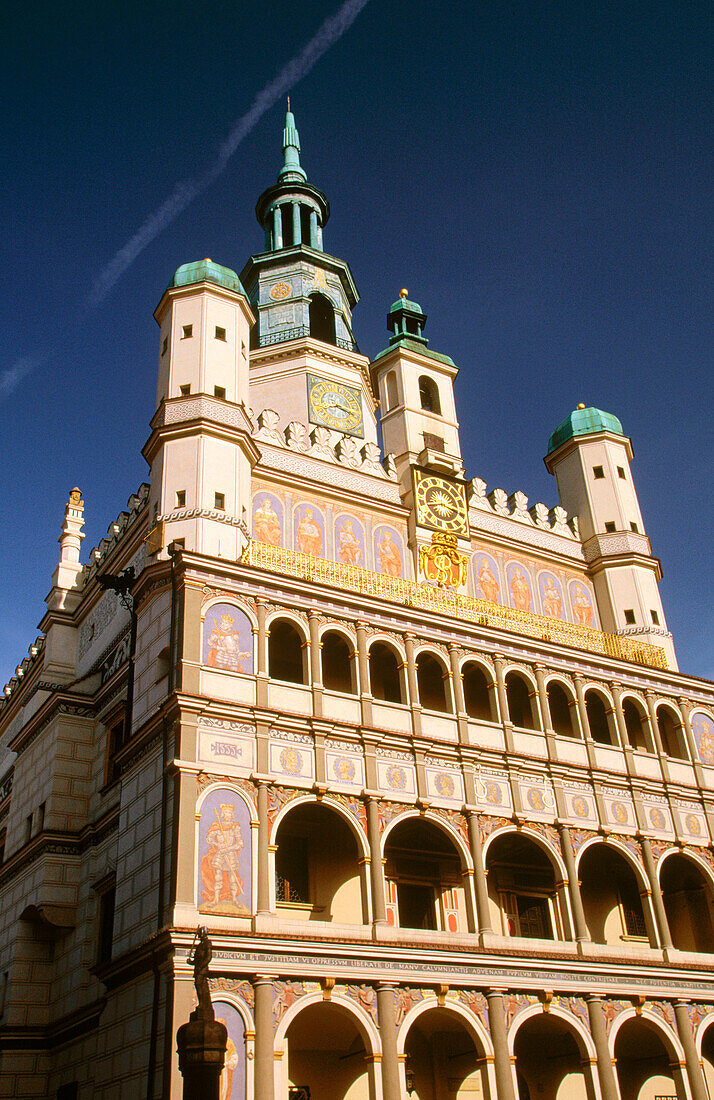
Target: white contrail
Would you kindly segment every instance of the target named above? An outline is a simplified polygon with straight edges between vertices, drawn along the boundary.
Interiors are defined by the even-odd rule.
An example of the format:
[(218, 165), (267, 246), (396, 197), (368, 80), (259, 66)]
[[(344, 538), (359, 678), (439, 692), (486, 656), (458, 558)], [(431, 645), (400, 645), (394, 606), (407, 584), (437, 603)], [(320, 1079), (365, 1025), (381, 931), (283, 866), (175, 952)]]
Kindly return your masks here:
[(346, 0), (336, 13), (325, 20), (317, 32), (298, 55), (286, 64), (274, 79), (257, 94), (248, 111), (237, 120), (230, 133), (219, 149), (215, 159), (204, 174), (194, 179), (179, 182), (164, 203), (146, 219), (136, 232), (101, 271), (94, 283), (87, 304), (92, 308), (100, 303), (143, 250), (202, 192), (223, 172), (239, 145), (269, 109), (310, 71), (325, 52), (347, 31), (369, 0)]
[(29, 355), (16, 359), (12, 366), (0, 371), (0, 399), (10, 396), (23, 380), (44, 361), (47, 355)]

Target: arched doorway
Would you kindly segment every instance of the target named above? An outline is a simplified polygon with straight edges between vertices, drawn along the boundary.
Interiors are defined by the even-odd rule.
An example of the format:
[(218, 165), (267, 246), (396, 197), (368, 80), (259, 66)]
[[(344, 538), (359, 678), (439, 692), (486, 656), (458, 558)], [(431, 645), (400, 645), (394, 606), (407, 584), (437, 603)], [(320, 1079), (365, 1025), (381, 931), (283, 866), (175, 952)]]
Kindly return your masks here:
[(463, 862), (461, 854), (445, 831), (430, 821), (419, 818), (409, 818), (394, 827), (388, 835), (385, 846), (388, 916), (389, 922), (402, 928), (450, 931), (468, 931), (466, 900), (463, 885)]
[(559, 869), (557, 881), (553, 863), (542, 847), (528, 836), (521, 833), (509, 832), (496, 837), (490, 844), (486, 853), (486, 864), (489, 898), (493, 928), (508, 936), (545, 940), (564, 939), (566, 926), (563, 887), (555, 884), (563, 879)]
[(287, 1067), (288, 1095), (299, 1096), (298, 1088), (309, 1090), (301, 1094), (313, 1100), (374, 1100), (376, 1093), (374, 1086), (374, 1063), (366, 1036), (351, 1013), (335, 1003), (319, 1002), (308, 1005), (295, 1016), (288, 1027), (285, 1037), (285, 1055)]
[(459, 1015), (445, 1008), (434, 1007), (420, 1014), (410, 1026), (405, 1043), (405, 1073), (407, 1093), (411, 1100), (492, 1100), (485, 1063), (485, 1052)]
[(648, 945), (656, 943), (648, 909), (643, 908), (642, 900), (643, 886), (639, 883), (632, 867), (622, 854), (612, 847), (602, 843), (589, 846), (582, 854), (578, 866), (581, 897), (590, 936), (595, 943), (617, 945), (630, 942)]
[(556, 1015), (542, 1013), (528, 1018), (518, 1028), (514, 1043), (515, 1066), (520, 1100), (594, 1100), (596, 1094), (588, 1052), (579, 1033), (564, 1020)]
[(712, 885), (702, 870), (694, 861), (678, 853), (673, 853), (664, 859), (660, 874), (660, 883), (671, 936), (674, 947), (682, 951), (705, 952), (714, 952), (714, 937), (712, 913)]
[(362, 924), (366, 919), (366, 887), (360, 867), (358, 846), (353, 832), (340, 814), (321, 803), (310, 802), (300, 804), (288, 811), (279, 824), (276, 836), (275, 868), (276, 902), (278, 909), (291, 919), (312, 920), (348, 924)]
[(509, 713), (508, 717), (513, 725), (519, 728), (533, 730), (538, 729), (537, 711), (535, 705), (535, 694), (525, 677), (514, 671), (509, 671), (505, 677), (506, 693)]
[(448, 677), (448, 671), (439, 659), (434, 655), (425, 651), (421, 651), (416, 658), (416, 669), (420, 703), (423, 708), (434, 711), (445, 712), (450, 709), (450, 702), (447, 698), (446, 685)]
[(335, 318), (334, 307), (328, 298), (321, 294), (317, 293), (310, 296), (309, 303), (309, 318), (310, 336), (315, 339), (330, 344), (335, 344)]
[(656, 1100), (660, 1098), (684, 1100), (685, 1093), (680, 1070), (672, 1065), (675, 1059), (667, 1049), (661, 1031), (645, 1017), (634, 1017), (624, 1021), (617, 1033), (615, 1043), (615, 1053), (616, 1071), (622, 1100)]
[(370, 687), (373, 698), (382, 701), (404, 704), (406, 700), (403, 678), (403, 660), (392, 647), (385, 643), (377, 641), (370, 646), (369, 653)]
[(473, 661), (467, 661), (462, 668), (464, 703), (467, 715), (475, 720), (492, 721), (497, 721), (492, 688), (493, 676), (488, 676), (481, 665)]

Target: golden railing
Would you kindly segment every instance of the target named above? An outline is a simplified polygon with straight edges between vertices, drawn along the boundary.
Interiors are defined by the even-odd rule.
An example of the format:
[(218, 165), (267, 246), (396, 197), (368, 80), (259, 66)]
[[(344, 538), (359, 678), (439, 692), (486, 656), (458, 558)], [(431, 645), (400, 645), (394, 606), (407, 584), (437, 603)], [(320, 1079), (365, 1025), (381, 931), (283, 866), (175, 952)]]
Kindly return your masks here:
[(665, 652), (660, 647), (603, 632), (594, 628), (518, 610), (460, 594), (454, 591), (369, 571), (357, 566), (316, 557), (251, 540), (242, 555), (241, 562), (280, 574), (324, 584), (414, 608), (424, 610), (538, 639), (661, 669), (668, 668)]

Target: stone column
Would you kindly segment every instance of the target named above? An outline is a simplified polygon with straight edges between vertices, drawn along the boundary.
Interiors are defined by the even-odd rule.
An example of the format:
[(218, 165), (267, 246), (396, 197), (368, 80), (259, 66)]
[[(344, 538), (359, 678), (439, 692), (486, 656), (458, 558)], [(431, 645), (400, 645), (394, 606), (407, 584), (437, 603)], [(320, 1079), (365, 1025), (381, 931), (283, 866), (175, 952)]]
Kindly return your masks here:
[(492, 933), (488, 894), (487, 880), (483, 860), (483, 852), (477, 812), (468, 810), (467, 815), (469, 837), (471, 853), (474, 866), (474, 884), (478, 922), (478, 931), (481, 936)]
[(323, 712), (322, 703), (323, 686), (321, 676), (321, 644), (319, 638), (319, 616), (317, 611), (309, 610), (308, 615), (310, 642), (310, 675), (313, 699), (313, 712), (316, 717), (321, 717)]
[(322, 228), (318, 222), (317, 231), (317, 244), (316, 246), (318, 250), (323, 250), (323, 245)]
[(402, 1100), (399, 1064), (397, 1049), (397, 1035), (395, 1017), (394, 994), (394, 987), (385, 983), (379, 983), (377, 987), (377, 1006), (380, 1036), (382, 1047), (382, 1059), (381, 1064), (383, 1095), (383, 1100)]
[(372, 727), (373, 721), (371, 686), (369, 670), (369, 659), (367, 641), (367, 623), (363, 621), (356, 621), (357, 653), (359, 677), (361, 712), (362, 726)]
[(673, 1003), (678, 1034), (684, 1050), (686, 1069), (693, 1100), (709, 1100), (709, 1094), (705, 1081), (701, 1061), (698, 1055), (695, 1042), (688, 1010), (688, 1001), (678, 1000)]
[(273, 211), (273, 249), (276, 250), (282, 249), (283, 245), (282, 234), (282, 223), (281, 210), (280, 206), (276, 206)]
[(254, 1091), (254, 1100), (274, 1100), (274, 1039), (273, 1016), (273, 980), (270, 976), (257, 975), (253, 982), (254, 996), (255, 1040)]
[(634, 748), (634, 746), (630, 746), (629, 738), (623, 712), (622, 701), (622, 686), (617, 682), (612, 682), (611, 686), (614, 703), (614, 707), (615, 719), (620, 741), (623, 748)]
[(566, 869), (568, 890), (573, 914), (576, 941), (580, 943), (590, 941), (591, 937), (589, 933), (583, 907), (575, 861), (572, 848), (569, 828), (563, 824), (560, 828), (560, 845)]
[(641, 836), (640, 841), (645, 869), (650, 887), (652, 901), (660, 943), (665, 950), (672, 949), (673, 945), (654, 859), (649, 837)]
[(421, 706), (419, 698), (419, 694), (415, 658), (415, 636), (408, 632), (405, 636), (406, 662), (408, 686), (409, 692), (414, 736), (421, 736), (422, 729), (421, 722)]
[(545, 680), (545, 667), (540, 664), (535, 664), (534, 669), (537, 687), (537, 695), (541, 716), (541, 724), (540, 728), (547, 733), (549, 732), (554, 733), (551, 722), (546, 683)]
[(384, 872), (382, 858), (378, 807), (377, 798), (367, 797), (367, 816), (368, 838), (370, 853), (370, 877), (372, 897), (372, 912), (375, 925), (387, 924), (385, 894)]
[(268, 792), (266, 783), (259, 783), (257, 803), (258, 813), (258, 844), (257, 867), (257, 914), (268, 913), (270, 909), (269, 866), (269, 828), (268, 805)]
[(318, 245), (318, 231), (317, 212), (314, 210), (310, 210), (310, 247), (317, 249)]
[(615, 1070), (608, 1044), (602, 998), (597, 996), (586, 997), (591, 1032), (597, 1054), (597, 1068), (602, 1096), (602, 1100), (620, 1100), (619, 1088), (616, 1079)]
[(491, 991), (486, 993), (486, 998), (488, 1003), (489, 1027), (494, 1050), (494, 1063), (498, 1100), (516, 1100), (513, 1082), (512, 1066), (508, 1046), (505, 1015), (502, 992)]
[(655, 747), (658, 754), (666, 759), (666, 754), (661, 739), (657, 720), (656, 707), (656, 696), (650, 691), (646, 691), (645, 695), (650, 721), (652, 736)]
[(256, 701), (258, 706), (268, 707), (268, 642), (269, 632), (266, 627), (267, 611), (265, 599), (256, 599), (257, 629), (257, 665), (256, 670), (257, 682)]
[(494, 654), (494, 667), (497, 693), (499, 704), (501, 722), (503, 726), (506, 749), (510, 751), (514, 751), (513, 726), (510, 718), (503, 667), (506, 659), (500, 654)]
[(293, 244), (296, 245), (301, 243), (301, 213), (299, 203), (292, 203), (292, 210), (293, 236)]

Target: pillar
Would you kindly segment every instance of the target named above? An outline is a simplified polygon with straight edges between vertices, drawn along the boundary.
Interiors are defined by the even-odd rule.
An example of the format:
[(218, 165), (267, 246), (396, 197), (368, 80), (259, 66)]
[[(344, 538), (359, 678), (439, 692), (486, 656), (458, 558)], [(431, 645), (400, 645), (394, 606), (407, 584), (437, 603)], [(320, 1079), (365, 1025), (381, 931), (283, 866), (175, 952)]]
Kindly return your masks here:
[(269, 868), (269, 836), (268, 795), (267, 784), (261, 782), (258, 787), (258, 843), (257, 866), (257, 914), (268, 913), (270, 909)]
[(552, 730), (545, 677), (545, 669), (543, 665), (535, 664), (534, 669), (537, 687), (537, 694), (541, 715), (541, 721), (540, 728), (545, 732), (554, 732)]
[(652, 851), (650, 838), (642, 836), (640, 841), (645, 869), (650, 886), (652, 901), (660, 942), (664, 949), (672, 949), (673, 945), (654, 859)]
[(300, 203), (292, 203), (292, 210), (293, 236), (293, 244), (296, 245), (301, 243), (301, 220)]
[(322, 695), (323, 689), (321, 675), (321, 644), (319, 638), (319, 616), (317, 611), (309, 610), (308, 616), (310, 643), (310, 679), (312, 688), (313, 704), (313, 712), (316, 717), (322, 717)]
[(563, 824), (560, 828), (560, 845), (566, 869), (568, 890), (573, 914), (575, 937), (578, 942), (591, 941), (584, 912), (575, 862), (571, 841), (569, 828)]
[(688, 1002), (682, 1000), (674, 1001), (674, 1011), (678, 1034), (684, 1050), (686, 1069), (693, 1100), (708, 1100), (709, 1096), (703, 1073), (701, 1061), (698, 1055), (695, 1042), (688, 1010)]
[(609, 1049), (607, 1037), (602, 998), (595, 996), (588, 996), (586, 1000), (590, 1024), (590, 1028), (597, 1054), (597, 1068), (602, 1096), (602, 1100), (620, 1100), (613, 1062)]
[(422, 731), (421, 722), (421, 705), (419, 699), (419, 694), (415, 658), (415, 636), (408, 632), (405, 637), (407, 676), (414, 736), (421, 736)]
[(477, 812), (469, 810), (467, 817), (470, 846), (474, 868), (474, 884), (478, 925), (478, 930), (480, 935), (492, 933), (486, 875), (483, 860), (483, 852)]
[(317, 212), (314, 210), (310, 210), (310, 247), (317, 249), (318, 245), (318, 233)]
[(501, 721), (504, 726), (511, 724), (506, 692), (505, 681), (503, 670), (504, 664), (504, 658), (500, 655), (494, 653), (494, 662), (495, 680)]
[(318, 223), (317, 232), (317, 244), (316, 246), (318, 250), (323, 250), (323, 245), (322, 228)]
[(356, 621), (357, 653), (359, 677), (361, 712), (362, 726), (372, 727), (373, 723), (373, 717), (371, 687), (369, 671), (369, 659), (367, 643), (367, 624), (363, 621)]
[(368, 840), (370, 851), (370, 874), (373, 918), (375, 925), (387, 924), (384, 876), (381, 847), (381, 839), (379, 825), (379, 817), (377, 799), (368, 796), (367, 803), (367, 818)]
[(273, 250), (277, 250), (282, 249), (283, 245), (282, 232), (282, 223), (281, 210), (280, 206), (276, 206), (273, 210)]
[(498, 1100), (516, 1100), (510, 1054), (508, 1048), (505, 1015), (502, 992), (491, 991), (486, 993), (486, 997), (488, 1004), (489, 1026), (494, 1052), (494, 1065)]
[(397, 1041), (394, 998), (394, 987), (385, 983), (380, 983), (377, 987), (377, 1008), (382, 1051), (381, 1069), (382, 1073), (383, 1100), (402, 1100), (399, 1064), (397, 1049)]
[(268, 644), (269, 632), (266, 627), (267, 611), (265, 599), (256, 599), (257, 630), (257, 662), (256, 675), (257, 679), (256, 692), (256, 702), (259, 707), (268, 707)]
[(254, 1100), (274, 1100), (274, 1040), (273, 1017), (273, 981), (271, 977), (258, 975), (253, 981), (254, 995), (255, 1041)]

